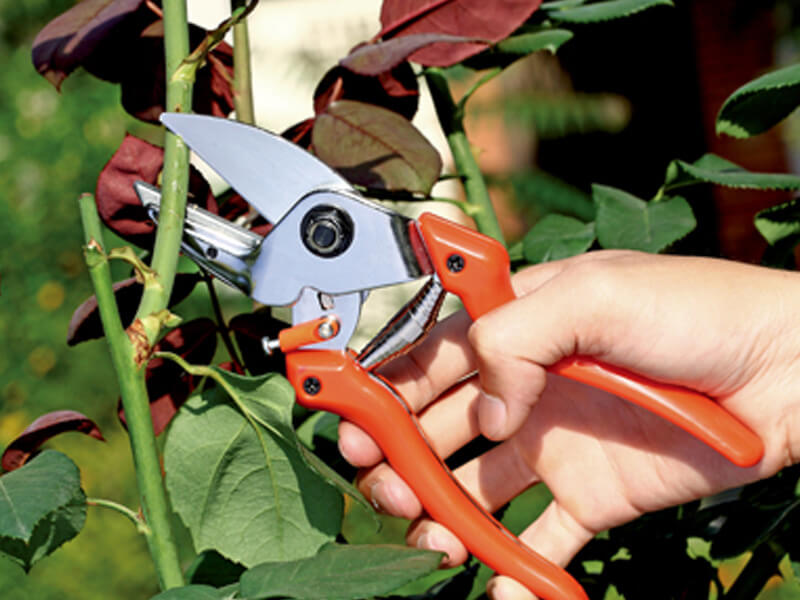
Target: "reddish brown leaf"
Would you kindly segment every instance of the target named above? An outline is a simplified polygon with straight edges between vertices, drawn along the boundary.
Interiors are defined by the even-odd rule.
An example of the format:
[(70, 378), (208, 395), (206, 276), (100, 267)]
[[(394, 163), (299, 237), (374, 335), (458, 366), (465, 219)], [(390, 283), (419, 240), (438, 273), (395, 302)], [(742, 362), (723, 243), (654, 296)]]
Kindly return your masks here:
[(394, 38), (382, 42), (361, 45), (352, 50), (339, 64), (358, 74), (368, 76), (376, 76), (392, 69), (408, 59), (410, 55), (435, 43), (456, 43), (481, 42), (479, 40), (458, 36), (436, 33), (417, 33)]
[(281, 330), (287, 328), (287, 324), (272, 317), (268, 309), (264, 308), (253, 313), (244, 313), (236, 316), (229, 322), (229, 328), (233, 332), (247, 370), (253, 375), (257, 375), (269, 372), (276, 372), (285, 373), (285, 361), (283, 355), (279, 352), (268, 356), (263, 349), (262, 341), (263, 337), (276, 338)]
[[(181, 406), (198, 385), (200, 378), (193, 377), (171, 360), (160, 358), (153, 358), (147, 365), (145, 376), (150, 404), (151, 416), (156, 436), (163, 431)], [(172, 330), (155, 345), (154, 352), (171, 352), (179, 355), (191, 364), (210, 364), (216, 351), (217, 339), (217, 326), (210, 318), (200, 318), (188, 322)], [(119, 419), (126, 425), (124, 410), (118, 405)]]
[(313, 132), (313, 144), (316, 155), (353, 183), (369, 187), (390, 190), (403, 190), (427, 195), (440, 174), (442, 165), (438, 152), (410, 122), (398, 114), (380, 107), (353, 101), (340, 101), (330, 105), (317, 116)]
[[(541, 4), (541, 0), (497, 0), (493, 2), (482, 0), (384, 0), (381, 13), (382, 30), (379, 37), (387, 38), (422, 33), (437, 33), (496, 42), (507, 37), (525, 22)], [(409, 57), (412, 61), (428, 66), (450, 66), (488, 47), (483, 43), (465, 43), (461, 44), (436, 44), (417, 51)]]
[[(138, 180), (153, 184), (157, 182), (163, 161), (163, 149), (130, 135), (126, 135), (121, 145), (100, 173), (95, 194), (99, 215), (104, 223), (113, 231), (128, 241), (144, 248), (149, 248), (153, 245), (155, 226), (134, 191), (133, 184)], [(192, 168), (190, 172), (190, 197), (191, 201), (213, 212), (217, 210), (216, 202), (209, 186), (198, 170)]]
[(11, 471), (24, 465), (28, 459), (35, 455), (42, 444), (56, 435), (66, 432), (79, 432), (99, 440), (105, 441), (99, 429), (95, 423), (83, 414), (69, 410), (63, 410), (46, 414), (38, 418), (25, 429), (16, 439), (11, 442), (4, 452), (0, 463), (4, 471)]
[[(68, 328), (67, 339), (67, 344), (71, 346), (87, 340), (103, 337), (104, 333), (98, 310), (96, 296), (91, 296), (78, 307), (74, 312)], [(135, 277), (115, 283), (113, 287), (119, 311), (124, 327), (128, 327), (132, 322), (139, 304), (143, 289), (142, 285), (136, 282)], [(201, 277), (198, 273), (180, 273), (176, 277), (168, 306), (173, 306), (181, 302), (190, 294)]]
[(314, 122), (314, 118), (309, 118), (298, 123), (290, 127), (280, 135), (295, 144), (304, 148), (309, 149), (311, 144), (311, 134)]
[(417, 79), (411, 67), (406, 61), (389, 71), (382, 73), (376, 77), (360, 75), (340, 66), (335, 67), (328, 71), (318, 85), (314, 93), (314, 109), (316, 114), (323, 112), (328, 105), (339, 100), (354, 100), (383, 107), (398, 113), (409, 119), (413, 118), (418, 106), (419, 92)]
[(32, 54), (33, 63), (37, 70), (57, 88), (72, 71), (79, 66), (101, 46), (104, 41), (131, 27), (141, 26), (142, 19), (155, 20), (156, 16), (149, 9), (139, 10), (145, 5), (144, 0), (84, 0), (49, 23), (41, 30), (34, 40)]

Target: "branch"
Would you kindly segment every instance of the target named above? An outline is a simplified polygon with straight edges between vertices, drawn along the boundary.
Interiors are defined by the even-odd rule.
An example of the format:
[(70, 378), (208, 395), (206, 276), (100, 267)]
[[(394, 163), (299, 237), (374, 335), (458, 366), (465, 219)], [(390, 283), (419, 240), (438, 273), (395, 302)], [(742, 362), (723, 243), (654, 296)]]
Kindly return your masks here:
[(455, 162), (456, 169), (462, 180), (466, 197), (466, 201), (469, 208), (466, 212), (473, 218), (479, 231), (498, 240), (505, 245), (505, 241), (489, 196), (483, 175), (472, 152), (463, 124), (463, 103), (458, 106), (454, 103), (446, 78), (440, 68), (426, 68), (425, 76), (434, 104), (440, 124), (445, 134)]
[(137, 351), (122, 324), (113, 291), (108, 257), (103, 248), (102, 228), (93, 196), (85, 195), (78, 200), (85, 234), (85, 259), (94, 288), (101, 320), (110, 351), (112, 363), (118, 379), (123, 407), (125, 411), (141, 503), (145, 521), (151, 533), (147, 537), (150, 552), (163, 589), (183, 586), (183, 578), (170, 521), (170, 512), (161, 475), (161, 469), (144, 377), (144, 369), (140, 369), (137, 363)]

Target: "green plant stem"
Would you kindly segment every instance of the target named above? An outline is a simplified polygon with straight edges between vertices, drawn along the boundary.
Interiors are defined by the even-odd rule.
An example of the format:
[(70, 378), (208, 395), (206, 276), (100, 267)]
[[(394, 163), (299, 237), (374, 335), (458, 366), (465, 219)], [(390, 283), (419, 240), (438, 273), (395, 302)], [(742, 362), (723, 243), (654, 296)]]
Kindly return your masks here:
[(463, 184), (467, 203), (471, 208), (468, 212), (473, 218), (479, 231), (506, 244), (481, 171), (473, 154), (463, 125), (463, 107), (456, 106), (444, 74), (440, 68), (427, 68), (424, 73), (434, 104), (440, 124), (445, 134), (454, 159), (455, 165)]
[(757, 597), (771, 577), (779, 573), (778, 565), (782, 557), (781, 553), (776, 552), (769, 542), (765, 542), (756, 547), (744, 568), (734, 582), (728, 592), (720, 596), (725, 600), (750, 600)]
[(217, 293), (214, 287), (212, 276), (203, 271), (203, 278), (208, 290), (217, 323), (217, 328), (230, 357), (243, 374), (244, 373), (243, 361), (240, 359), (232, 342), (229, 331), (226, 325)]
[(151, 532), (149, 528), (142, 520), (137, 512), (122, 504), (110, 500), (98, 498), (87, 497), (86, 502), (88, 505), (106, 508), (113, 510), (121, 514), (131, 520), (140, 532), (147, 536), (151, 535)]
[[(189, 178), (189, 149), (177, 135), (167, 132), (165, 136), (161, 204), (159, 212), (159, 222), (151, 265), (158, 275), (160, 285), (144, 292), (136, 317), (141, 318), (166, 308), (172, 290), (179, 255)], [(188, 26), (185, 0), (163, 0), (165, 59), (167, 78), (166, 107), (169, 112), (191, 112), (194, 72), (185, 70), (178, 72), (178, 68), (189, 52)]]
[[(234, 46), (233, 50), (234, 66), (234, 104), (237, 120), (250, 124), (255, 124), (253, 100), (249, 37), (247, 19), (245, 18), (236, 23), (233, 28), (233, 34)], [(247, 0), (231, 0), (231, 7), (232, 11), (247, 5)]]
[(79, 202), (86, 243), (86, 261), (94, 288), (101, 320), (110, 351), (112, 363), (119, 383), (122, 402), (126, 417), (141, 503), (145, 521), (151, 533), (147, 538), (150, 551), (162, 589), (183, 586), (183, 578), (170, 521), (170, 512), (161, 475), (161, 469), (151, 417), (143, 370), (137, 366), (134, 347), (121, 322), (112, 287), (112, 279), (108, 260), (103, 247), (102, 228), (96, 209), (94, 198), (90, 195), (83, 195)]

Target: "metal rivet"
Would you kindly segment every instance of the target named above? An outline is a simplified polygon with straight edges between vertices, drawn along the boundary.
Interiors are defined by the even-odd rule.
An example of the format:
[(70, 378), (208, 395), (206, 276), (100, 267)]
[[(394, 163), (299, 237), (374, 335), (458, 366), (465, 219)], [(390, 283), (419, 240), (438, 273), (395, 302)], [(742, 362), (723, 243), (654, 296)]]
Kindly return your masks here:
[(306, 378), (303, 382), (303, 390), (309, 395), (314, 395), (318, 394), (321, 388), (321, 383), (319, 379), (315, 377), (311, 376)]
[(214, 259), (218, 256), (218, 251), (216, 247), (210, 246), (206, 249), (205, 253), (207, 257), (213, 260)]
[(465, 259), (459, 254), (455, 253), (450, 255), (447, 259), (446, 263), (448, 270), (454, 273), (457, 273), (463, 270), (465, 266)]
[(321, 339), (325, 340), (329, 339), (335, 335), (335, 330), (332, 324), (328, 321), (325, 321), (319, 325), (317, 329), (317, 333)]

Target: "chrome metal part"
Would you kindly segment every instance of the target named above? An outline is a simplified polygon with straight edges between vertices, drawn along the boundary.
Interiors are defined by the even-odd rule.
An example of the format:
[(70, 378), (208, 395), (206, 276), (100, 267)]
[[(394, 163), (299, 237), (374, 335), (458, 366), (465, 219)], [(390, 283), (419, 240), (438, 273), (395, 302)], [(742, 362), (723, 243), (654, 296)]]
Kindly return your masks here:
[[(307, 286), (334, 296), (411, 281), (431, 272), (430, 265), (418, 258), (420, 252), (413, 247), (414, 221), (364, 199), (355, 193), (341, 190), (324, 190), (310, 193), (299, 201), (265, 238), (251, 271), (255, 274), (251, 296), (259, 302), (273, 306), (290, 304), (298, 298), (302, 289)], [(321, 206), (332, 207), (348, 217), (353, 224), (352, 239), (344, 251), (337, 255), (323, 256), (309, 250), (303, 240), (303, 224), (307, 215)]]
[(318, 325), (317, 332), (320, 337), (321, 338), (326, 340), (331, 338), (336, 334), (336, 330), (332, 322), (326, 321)]
[(277, 223), (299, 199), (312, 190), (320, 188), (333, 188), (352, 189), (348, 182), (320, 160), (288, 140), (259, 128), (223, 118), (181, 113), (163, 113), (160, 118), (162, 123), (184, 140), (186, 144), (250, 203), (270, 222)]
[[(252, 273), (251, 269), (263, 240), (262, 236), (240, 227), (208, 211), (193, 205), (187, 205), (181, 249), (200, 266), (222, 280), (249, 295), (253, 289)], [(137, 180), (134, 189), (153, 220), (158, 223), (161, 194), (159, 188)]]
[(434, 275), (408, 304), (399, 311), (364, 348), (358, 355), (357, 360), (365, 369), (374, 369), (395, 357), (409, 351), (434, 325), (446, 293), (438, 277)]
[(278, 338), (262, 337), (262, 346), (266, 354), (270, 356), (277, 351), (280, 350), (280, 341)]
[(360, 292), (334, 296), (322, 293), (317, 290), (306, 287), (302, 291), (298, 300), (292, 305), (292, 319), (293, 325), (304, 323), (326, 316), (333, 316), (339, 321), (339, 330), (337, 334), (321, 342), (303, 347), (307, 349), (324, 349), (345, 350), (349, 341), (355, 330), (360, 316), (362, 300)]

